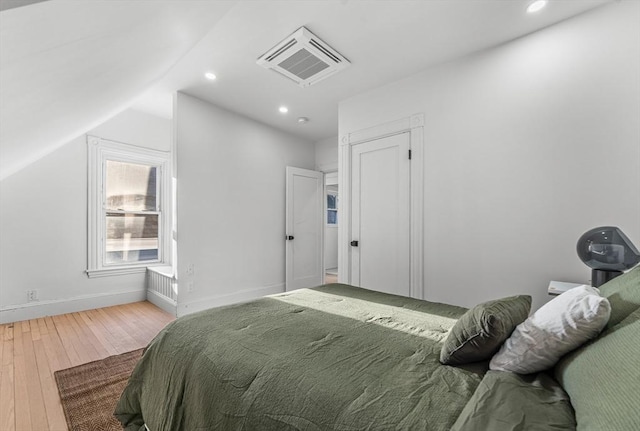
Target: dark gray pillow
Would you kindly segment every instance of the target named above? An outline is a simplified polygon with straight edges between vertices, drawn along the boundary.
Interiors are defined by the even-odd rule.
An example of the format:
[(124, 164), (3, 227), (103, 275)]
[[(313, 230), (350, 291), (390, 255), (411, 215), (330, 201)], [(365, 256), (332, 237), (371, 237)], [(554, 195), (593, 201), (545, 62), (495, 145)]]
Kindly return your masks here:
[(448, 365), (458, 365), (490, 359), (495, 354), (506, 339), (510, 336), (514, 329), (528, 317), (531, 306), (531, 296), (525, 295), (519, 295), (490, 301), (478, 305), (469, 310), (459, 319), (451, 330), (445, 341), (440, 354), (440, 363)]

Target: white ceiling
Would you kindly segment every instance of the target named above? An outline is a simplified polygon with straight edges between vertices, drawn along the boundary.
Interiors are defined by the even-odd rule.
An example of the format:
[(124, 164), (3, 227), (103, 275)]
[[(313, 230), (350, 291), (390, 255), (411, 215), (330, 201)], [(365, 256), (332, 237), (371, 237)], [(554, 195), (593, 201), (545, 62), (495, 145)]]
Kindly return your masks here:
[(167, 1), (51, 0), (0, 11), (0, 180), (89, 130), (126, 108), (142, 93), (167, 73), (211, 28), (233, 6), (233, 2), (211, 1)]
[[(5, 177), (129, 106), (170, 117), (172, 93), (179, 90), (314, 142), (337, 134), (338, 102), (375, 87), (406, 77), (434, 65), (512, 40), (612, 0), (551, 0), (546, 8), (534, 15), (524, 12), (530, 0), (404, 0), (230, 1), (198, 0), (112, 1), (53, 0), (0, 11), (0, 179)], [(256, 65), (256, 58), (303, 25), (351, 61), (350, 68), (310, 87), (301, 88), (280, 75)], [(209, 70), (217, 73), (217, 81), (207, 81), (202, 74)], [(295, 120), (300, 116), (310, 117), (310, 122), (300, 126)], [(284, 116), (277, 109), (282, 103), (290, 108)]]

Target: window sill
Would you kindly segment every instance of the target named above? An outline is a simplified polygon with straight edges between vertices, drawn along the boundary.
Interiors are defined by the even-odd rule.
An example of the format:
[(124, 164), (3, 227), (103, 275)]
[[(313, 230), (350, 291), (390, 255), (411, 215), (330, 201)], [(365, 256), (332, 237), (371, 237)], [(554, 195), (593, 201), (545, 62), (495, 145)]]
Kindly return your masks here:
[(86, 271), (87, 276), (90, 278), (94, 278), (114, 276), (126, 275), (146, 272), (147, 265), (143, 266), (127, 267), (121, 267), (101, 269), (91, 269)]

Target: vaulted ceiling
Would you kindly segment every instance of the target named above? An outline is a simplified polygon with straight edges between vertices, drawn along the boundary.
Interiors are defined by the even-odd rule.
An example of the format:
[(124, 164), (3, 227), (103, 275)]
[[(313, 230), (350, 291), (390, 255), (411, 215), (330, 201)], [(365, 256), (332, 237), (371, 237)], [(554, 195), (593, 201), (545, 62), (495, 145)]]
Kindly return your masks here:
[[(313, 142), (337, 134), (338, 102), (367, 90), (413, 74), (428, 67), (504, 43), (606, 3), (611, 0), (550, 1), (546, 8), (535, 14), (526, 14), (527, 0), (396, 0), (238, 1), (196, 0), (131, 1), (9, 0), (11, 6), (0, 8), (0, 180), (131, 106), (170, 117), (172, 93), (182, 91)], [(351, 61), (351, 67), (310, 87), (301, 88), (282, 76), (256, 65), (256, 58), (301, 26), (305, 26)], [(215, 73), (218, 79), (209, 82), (203, 75), (207, 70)], [(302, 115), (311, 120), (302, 126), (295, 120)], [(279, 105), (286, 105), (290, 111), (285, 115), (278, 112)]]

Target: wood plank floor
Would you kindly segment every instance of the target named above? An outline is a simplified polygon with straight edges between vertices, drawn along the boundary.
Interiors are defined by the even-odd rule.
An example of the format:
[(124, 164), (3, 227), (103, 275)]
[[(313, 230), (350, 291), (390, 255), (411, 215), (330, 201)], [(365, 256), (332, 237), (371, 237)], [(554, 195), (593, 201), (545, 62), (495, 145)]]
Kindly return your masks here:
[(111, 307), (0, 325), (0, 431), (68, 431), (53, 373), (56, 371), (144, 347), (174, 317), (148, 302), (141, 302)]
[(324, 283), (326, 284), (333, 283), (337, 283), (337, 275), (327, 273), (326, 275), (325, 273)]

